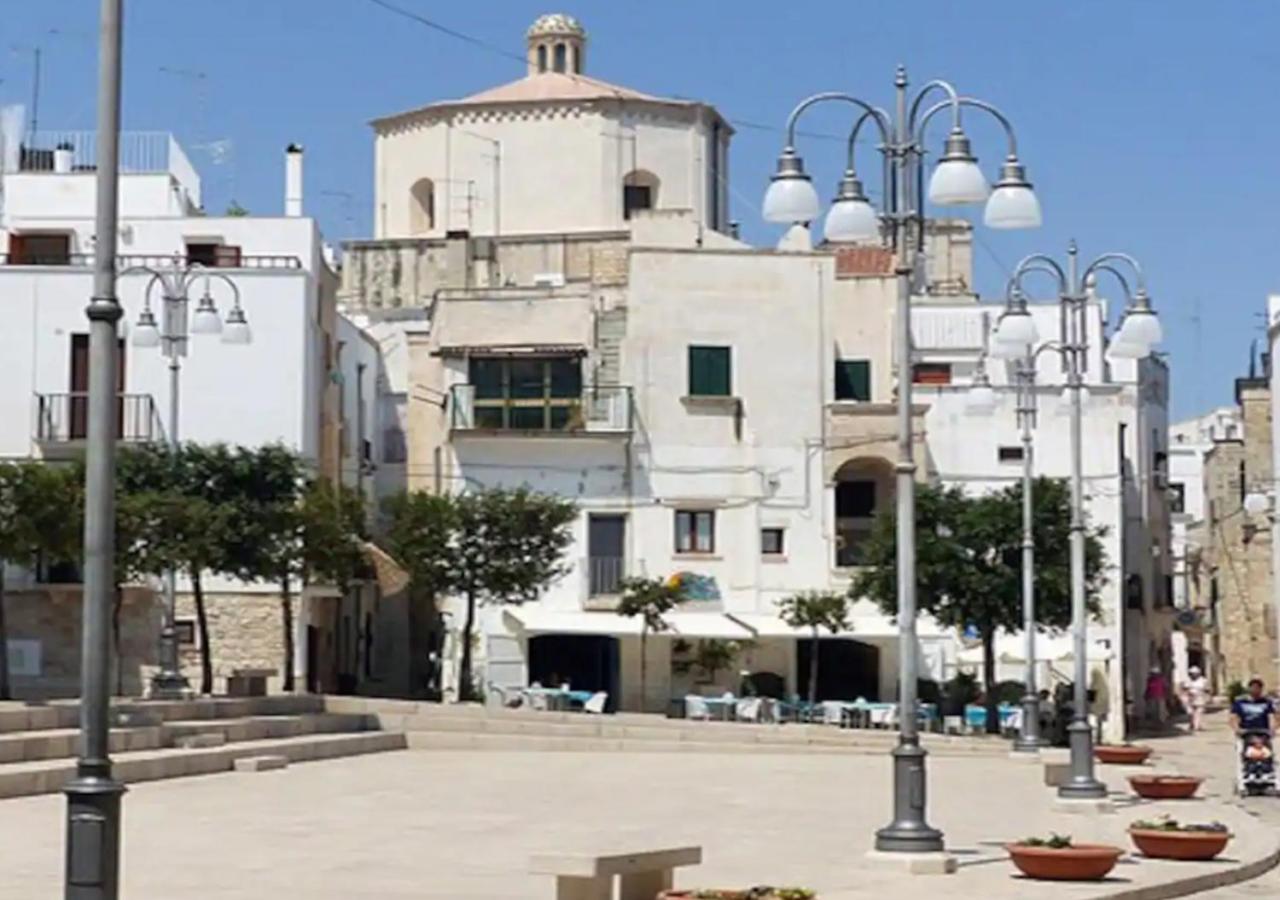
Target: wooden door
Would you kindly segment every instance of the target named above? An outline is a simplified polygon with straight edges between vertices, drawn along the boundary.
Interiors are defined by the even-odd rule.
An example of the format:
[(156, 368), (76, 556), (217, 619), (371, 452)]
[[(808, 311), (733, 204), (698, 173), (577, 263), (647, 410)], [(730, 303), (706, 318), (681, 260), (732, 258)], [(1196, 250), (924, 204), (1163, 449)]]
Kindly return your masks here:
[[(89, 376), (89, 334), (78, 333), (71, 335), (70, 358), (69, 395), (67, 399), (67, 438), (71, 440), (84, 440), (87, 436)], [(121, 339), (118, 344), (117, 363), (117, 438), (123, 434), (124, 416), (125, 356), (125, 342)]]

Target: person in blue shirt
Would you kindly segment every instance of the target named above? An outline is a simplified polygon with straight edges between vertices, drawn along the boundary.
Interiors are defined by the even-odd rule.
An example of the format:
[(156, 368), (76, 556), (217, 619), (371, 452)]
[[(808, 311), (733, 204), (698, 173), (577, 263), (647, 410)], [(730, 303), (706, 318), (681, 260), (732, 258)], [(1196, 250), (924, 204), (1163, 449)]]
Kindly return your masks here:
[(1264, 694), (1264, 682), (1259, 678), (1252, 678), (1248, 684), (1249, 694), (1233, 700), (1231, 708), (1231, 722), (1235, 732), (1271, 732), (1276, 721), (1280, 720), (1280, 710), (1272, 699)]

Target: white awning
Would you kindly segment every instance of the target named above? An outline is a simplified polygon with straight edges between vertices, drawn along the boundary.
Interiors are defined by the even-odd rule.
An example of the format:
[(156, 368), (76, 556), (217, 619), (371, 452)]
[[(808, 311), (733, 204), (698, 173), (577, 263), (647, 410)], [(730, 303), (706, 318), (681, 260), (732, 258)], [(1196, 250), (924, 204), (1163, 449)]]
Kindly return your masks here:
[[(897, 640), (899, 632), (896, 623), (884, 615), (851, 616), (849, 629), (834, 635), (824, 629), (820, 634), (821, 638), (840, 638), (860, 640), (887, 639)], [(731, 613), (730, 617), (744, 625), (761, 638), (794, 638), (803, 639), (812, 637), (811, 630), (807, 628), (793, 628), (778, 616), (760, 613), (750, 614)], [(944, 633), (929, 616), (921, 616), (917, 622), (917, 635), (921, 638), (941, 637)]]
[[(1035, 652), (1037, 662), (1069, 661), (1074, 659), (1074, 643), (1070, 634), (1052, 634), (1037, 632)], [(998, 662), (1009, 664), (1025, 664), (1025, 640), (1022, 634), (999, 634), (996, 639), (995, 654)], [(1113, 654), (1108, 643), (1103, 641), (1090, 641), (1087, 652), (1087, 660), (1100, 662), (1110, 660)], [(982, 665), (983, 661), (983, 651), (980, 644), (963, 650), (957, 656), (958, 663)]]
[[(505, 614), (527, 634), (592, 634), (624, 636), (641, 634), (641, 623), (640, 617), (624, 617), (612, 612), (595, 611), (552, 610), (531, 605), (506, 609)], [(721, 613), (703, 612), (671, 612), (663, 616), (669, 628), (657, 634), (675, 637), (749, 640), (755, 637), (752, 631)]]

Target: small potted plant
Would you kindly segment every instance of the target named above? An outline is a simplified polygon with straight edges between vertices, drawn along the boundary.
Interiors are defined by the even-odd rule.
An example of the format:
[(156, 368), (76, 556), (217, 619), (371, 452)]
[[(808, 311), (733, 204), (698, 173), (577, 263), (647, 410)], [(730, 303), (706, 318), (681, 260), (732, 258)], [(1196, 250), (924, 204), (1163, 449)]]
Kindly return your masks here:
[(1143, 765), (1154, 750), (1151, 747), (1127, 743), (1114, 745), (1100, 744), (1095, 746), (1094, 750), (1095, 760), (1105, 764), (1128, 765)]
[(1190, 776), (1168, 775), (1135, 775), (1128, 778), (1130, 785), (1138, 796), (1149, 799), (1187, 799), (1192, 797), (1203, 782), (1202, 778)]
[(1216, 821), (1208, 824), (1181, 824), (1171, 817), (1163, 816), (1154, 820), (1137, 820), (1129, 827), (1129, 835), (1139, 850), (1148, 857), (1160, 859), (1198, 861), (1212, 860), (1221, 854), (1233, 836), (1226, 825)]
[(1007, 846), (1012, 862), (1028, 878), (1039, 880), (1072, 881), (1091, 881), (1103, 879), (1113, 868), (1124, 852), (1121, 848), (1103, 845), (1074, 844), (1069, 836), (1053, 834), (1048, 838), (1031, 837)]
[(814, 900), (817, 896), (812, 890), (801, 888), (781, 888), (765, 886), (759, 886), (747, 889), (729, 890), (713, 889), (691, 890), (668, 890), (660, 894), (658, 900)]

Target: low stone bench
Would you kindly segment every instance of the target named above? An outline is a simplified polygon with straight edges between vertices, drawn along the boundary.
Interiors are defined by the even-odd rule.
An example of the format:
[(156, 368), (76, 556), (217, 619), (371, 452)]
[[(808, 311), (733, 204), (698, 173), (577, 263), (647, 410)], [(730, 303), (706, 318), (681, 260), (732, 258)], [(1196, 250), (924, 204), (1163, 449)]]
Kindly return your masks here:
[(530, 870), (533, 874), (554, 876), (556, 880), (555, 900), (613, 900), (613, 883), (615, 876), (619, 882), (618, 900), (654, 900), (659, 892), (672, 888), (674, 868), (699, 864), (702, 860), (702, 847), (688, 846), (626, 853), (620, 851), (539, 854), (531, 859)]

